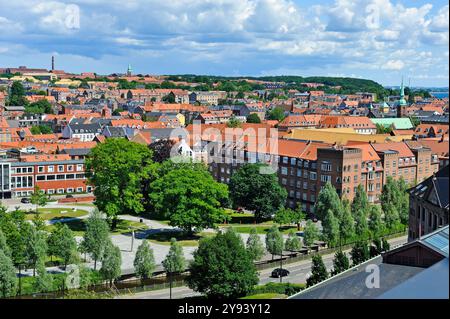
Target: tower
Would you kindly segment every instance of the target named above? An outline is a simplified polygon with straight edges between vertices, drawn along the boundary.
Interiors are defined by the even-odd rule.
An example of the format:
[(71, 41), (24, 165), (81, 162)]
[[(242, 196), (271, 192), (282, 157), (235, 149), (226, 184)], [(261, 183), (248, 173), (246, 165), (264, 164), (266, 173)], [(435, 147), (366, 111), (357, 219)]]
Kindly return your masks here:
[(407, 102), (405, 99), (404, 89), (403, 76), (402, 79), (400, 90), (400, 100), (398, 101), (397, 108), (397, 117), (399, 118), (404, 117), (406, 116), (406, 112)]
[(128, 67), (127, 72), (127, 76), (131, 76), (132, 75), (132, 71), (131, 64), (129, 64)]
[(53, 55), (52, 58), (52, 65), (51, 70), (54, 71), (55, 69), (55, 59)]

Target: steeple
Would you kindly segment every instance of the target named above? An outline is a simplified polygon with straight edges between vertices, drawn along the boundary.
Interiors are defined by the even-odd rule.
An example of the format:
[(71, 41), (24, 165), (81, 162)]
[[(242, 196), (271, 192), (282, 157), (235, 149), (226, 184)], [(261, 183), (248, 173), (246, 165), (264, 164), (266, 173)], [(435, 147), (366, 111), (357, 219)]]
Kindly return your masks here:
[(132, 75), (132, 71), (131, 64), (128, 64), (127, 75), (127, 76), (131, 76)]
[(407, 105), (407, 103), (405, 99), (404, 88), (403, 76), (402, 79), (400, 90), (400, 96), (399, 105)]

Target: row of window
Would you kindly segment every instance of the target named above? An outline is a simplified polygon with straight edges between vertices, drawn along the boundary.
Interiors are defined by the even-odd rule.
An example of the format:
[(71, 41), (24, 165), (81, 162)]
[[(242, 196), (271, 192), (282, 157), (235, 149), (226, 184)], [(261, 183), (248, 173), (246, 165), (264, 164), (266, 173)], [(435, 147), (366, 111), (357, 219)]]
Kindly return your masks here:
[(41, 181), (60, 180), (66, 180), (81, 179), (85, 179), (85, 174), (59, 174), (55, 175), (40, 175), (36, 176), (36, 181)]
[[(15, 174), (33, 173), (34, 172), (34, 168), (33, 166), (29, 166), (27, 167), (19, 167), (11, 168), (12, 173)], [(52, 173), (50, 172), (55, 172), (55, 167), (54, 165), (50, 165), (48, 166), (38, 166), (38, 173), (44, 173), (45, 171), (45, 167), (47, 167), (47, 172)], [(74, 165), (56, 165), (57, 172), (64, 172), (64, 166), (67, 166), (67, 171), (74, 171)], [(76, 171), (83, 171), (83, 164), (77, 164), (75, 168), (76, 168)]]
[[(48, 194), (56, 194), (73, 193), (77, 192), (79, 193), (84, 191), (84, 187), (79, 187), (75, 188), (66, 188), (68, 189), (61, 188), (54, 190), (56, 189), (49, 189), (45, 191), (44, 192)], [(33, 193), (33, 191), (18, 191), (13, 194), (17, 197), (31, 196)], [(93, 190), (92, 189), (89, 185), (86, 189), (87, 192), (91, 192)]]

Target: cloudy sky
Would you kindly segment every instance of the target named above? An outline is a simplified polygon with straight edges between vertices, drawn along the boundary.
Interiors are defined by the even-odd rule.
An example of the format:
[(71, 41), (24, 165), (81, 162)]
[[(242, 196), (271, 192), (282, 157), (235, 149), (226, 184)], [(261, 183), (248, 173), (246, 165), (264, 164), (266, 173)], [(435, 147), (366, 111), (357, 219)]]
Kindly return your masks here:
[(349, 76), (373, 79), (385, 85), (397, 85), (403, 75), (414, 86), (449, 86), (449, 1), (439, 0), (242, 0), (90, 0), (54, 1), (29, 0), (0, 0), (0, 66), (13, 67), (21, 65), (50, 68), (51, 55), (56, 55), (56, 67), (71, 72), (95, 72), (103, 74), (125, 71), (129, 62), (137, 74), (182, 74), (186, 73), (224, 75), (300, 75)]

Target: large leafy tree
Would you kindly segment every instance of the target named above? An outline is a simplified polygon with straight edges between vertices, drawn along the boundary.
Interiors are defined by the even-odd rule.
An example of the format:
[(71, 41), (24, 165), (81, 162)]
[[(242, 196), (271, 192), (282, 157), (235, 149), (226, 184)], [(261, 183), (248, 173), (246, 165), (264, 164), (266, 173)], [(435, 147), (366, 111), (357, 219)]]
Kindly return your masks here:
[(276, 225), (273, 225), (268, 231), (266, 235), (265, 242), (267, 251), (271, 254), (272, 254), (272, 260), (274, 257), (274, 255), (281, 255), (284, 248), (284, 244), (283, 237), (281, 233)]
[(273, 220), (276, 223), (281, 224), (279, 225), (289, 224), (292, 222), (293, 218), (293, 213), (294, 213), (291, 209), (283, 207), (275, 213), (275, 216)]
[(101, 212), (105, 212), (107, 216), (112, 222), (112, 227), (115, 228), (118, 215), (128, 213), (137, 214), (144, 211), (143, 194), (143, 188), (146, 180), (151, 176), (154, 169), (151, 150), (147, 147), (138, 143), (134, 143), (122, 138), (111, 138), (93, 148), (90, 154), (86, 159), (86, 167), (89, 180), (94, 186), (95, 203)]
[(390, 176), (387, 179), (386, 183), (383, 187), (380, 199), (383, 212), (385, 216), (385, 220), (387, 228), (391, 228), (400, 222), (404, 224), (408, 224), (409, 212), (409, 196), (407, 192), (407, 185), (401, 177), (398, 182)]
[(324, 238), (324, 239), (330, 246), (336, 243), (337, 243), (339, 235), (339, 223), (338, 219), (334, 216), (333, 212), (330, 208), (326, 213), (322, 222), (322, 234)]
[(34, 277), (37, 264), (39, 260), (44, 260), (46, 256), (47, 252), (47, 247), (46, 236), (44, 232), (37, 230), (35, 226), (32, 225), (30, 229), (31, 230), (27, 239), (26, 253), (29, 265), (31, 265), (33, 269), (33, 275)]
[(25, 97), (25, 90), (21, 82), (17, 81), (14, 81), (11, 87), (10, 92), (9, 99), (7, 103), (8, 105), (19, 106), (23, 106), (28, 104), (28, 102)]
[(178, 227), (190, 233), (211, 227), (215, 227), (216, 223), (222, 222), (226, 217), (222, 205), (228, 200), (228, 190), (226, 185), (216, 182), (209, 173), (204, 169), (179, 168), (171, 171), (152, 182), (150, 186), (150, 200), (156, 212), (165, 216), (170, 220), (170, 225)]
[(264, 255), (265, 251), (265, 249), (262, 242), (260, 237), (257, 232), (256, 228), (252, 228), (248, 237), (246, 245), (247, 250), (250, 256), (253, 261), (257, 261), (261, 259)]
[(172, 275), (175, 273), (179, 273), (185, 270), (186, 266), (186, 261), (184, 257), (182, 246), (177, 242), (175, 238), (171, 238), (171, 246), (169, 251), (166, 257), (163, 261), (162, 264), (165, 270), (169, 277), (170, 283), (170, 297), (172, 297)]
[(109, 281), (110, 286), (112, 286), (113, 281), (120, 277), (121, 273), (122, 256), (120, 250), (117, 246), (115, 246), (110, 240), (107, 245), (104, 253), (102, 259), (102, 264), (100, 269), (100, 273), (104, 279)]
[(53, 255), (62, 259), (65, 269), (68, 263), (78, 260), (77, 243), (73, 234), (73, 233), (67, 225), (63, 223), (57, 223), (55, 229), (51, 233), (48, 240), (48, 249)]
[(342, 207), (343, 211), (340, 217), (339, 222), (339, 236), (340, 244), (342, 244), (342, 239), (344, 242), (346, 241), (352, 237), (354, 233), (354, 220), (352, 216), (351, 211), (350, 204), (348, 200), (343, 200), (342, 203)]
[(26, 106), (26, 110), (24, 110), (28, 113), (35, 114), (52, 114), (53, 112), (52, 106), (50, 102), (49, 101), (45, 99), (41, 99), (41, 100), (31, 103), (30, 104)]
[(264, 169), (268, 165), (258, 164), (245, 164), (231, 176), (229, 186), (231, 198), (235, 207), (244, 207), (255, 212), (255, 216), (258, 220), (269, 217), (283, 207), (287, 197), (287, 193), (285, 189), (279, 185), (276, 174), (265, 174)]
[(43, 293), (48, 292), (52, 290), (54, 284), (52, 275), (48, 273), (45, 267), (44, 263), (42, 259), (40, 259), (37, 264), (37, 273), (38, 275), (34, 283), (33, 287), (35, 291)]
[(42, 191), (40, 189), (38, 186), (35, 186), (34, 190), (31, 196), (31, 203), (35, 205), (36, 205), (36, 214), (38, 214), (38, 207), (42, 206), (42, 207), (46, 205), (48, 201), (47, 195)]
[(357, 265), (369, 259), (370, 257), (370, 253), (369, 248), (367, 242), (363, 241), (358, 241), (353, 247), (350, 253), (352, 260), (353, 265)]
[(333, 269), (332, 274), (335, 275), (348, 269), (350, 266), (349, 260), (345, 253), (341, 250), (338, 250), (335, 254), (333, 261)]
[(362, 185), (358, 185), (353, 201), (351, 205), (352, 214), (355, 221), (355, 232), (358, 236), (362, 236), (366, 233), (367, 229), (367, 218), (369, 210), (369, 204), (368, 200), (367, 195)]
[(285, 249), (289, 251), (296, 251), (300, 250), (301, 246), (301, 242), (297, 235), (294, 231), (290, 231), (288, 235), (288, 237), (285, 242)]
[(333, 185), (328, 181), (321, 190), (317, 198), (317, 202), (315, 208), (315, 213), (320, 220), (323, 220), (327, 214), (330, 209), (336, 218), (340, 219), (340, 214), (343, 210), (341, 201)]
[(153, 156), (152, 158), (154, 162), (161, 163), (169, 159), (170, 160), (172, 147), (175, 145), (175, 141), (170, 139), (160, 139), (160, 140), (153, 142), (148, 147), (152, 150)]
[(285, 117), (284, 110), (280, 107), (275, 107), (267, 113), (267, 119), (272, 120), (277, 120), (281, 122)]
[(376, 205), (372, 205), (369, 210), (369, 216), (368, 227), (371, 232), (372, 236), (375, 237), (379, 236), (383, 230), (383, 224), (380, 207)]
[(133, 264), (137, 275), (143, 280), (151, 277), (156, 267), (152, 248), (147, 240), (144, 240), (138, 248), (135, 256)]
[(8, 245), (6, 240), (6, 236), (5, 236), (0, 227), (0, 250), (3, 251), (4, 254), (10, 258), (11, 258), (11, 251)]
[(310, 275), (307, 279), (307, 287), (313, 286), (314, 285), (328, 278), (328, 273), (324, 263), (321, 255), (314, 255), (312, 258), (311, 277)]
[(94, 269), (96, 269), (98, 259), (101, 260), (106, 247), (109, 241), (109, 227), (106, 221), (102, 216), (102, 214), (96, 208), (86, 220), (85, 224), (86, 226), (82, 244), (85, 252), (89, 253), (94, 260)]
[(236, 298), (244, 296), (249, 293), (258, 282), (257, 272), (254, 264), (244, 245), (240, 236), (230, 229), (224, 233), (218, 233), (215, 237), (205, 239), (200, 241), (199, 248), (193, 253), (193, 260), (190, 265), (190, 274), (187, 280), (189, 288), (202, 293), (211, 298)]
[(305, 227), (303, 237), (303, 242), (305, 246), (310, 246), (314, 244), (314, 241), (318, 239), (319, 237), (319, 231), (314, 223), (310, 220), (308, 220)]
[(6, 255), (2, 249), (0, 249), (0, 292), (3, 298), (15, 295), (17, 284), (16, 270), (10, 257)]
[(261, 123), (261, 120), (259, 116), (255, 113), (252, 113), (248, 115), (246, 119), (247, 123)]

